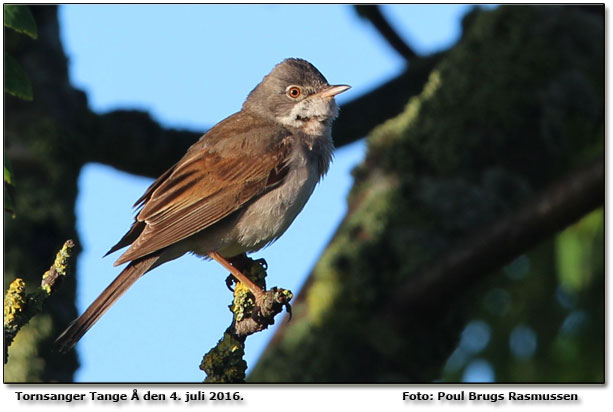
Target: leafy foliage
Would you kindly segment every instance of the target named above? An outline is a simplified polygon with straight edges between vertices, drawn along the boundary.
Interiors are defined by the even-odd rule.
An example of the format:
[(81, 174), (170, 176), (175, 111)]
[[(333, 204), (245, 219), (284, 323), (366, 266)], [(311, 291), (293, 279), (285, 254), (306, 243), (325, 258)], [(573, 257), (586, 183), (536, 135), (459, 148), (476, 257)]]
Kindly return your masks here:
[(22, 99), (31, 101), (33, 98), (32, 86), (28, 78), (20, 64), (12, 57), (6, 53), (4, 55), (4, 70), (5, 74), (4, 91), (14, 96)]
[[(32, 87), (27, 75), (20, 64), (11, 56), (5, 52), (4, 55), (4, 91), (14, 96), (24, 100), (33, 100), (33, 96)], [(19, 33), (27, 35), (34, 39), (38, 37), (37, 27), (34, 19), (28, 7), (17, 5), (4, 5), (4, 26), (12, 29)]]
[(4, 5), (4, 26), (12, 29), (16, 31), (27, 35), (34, 39), (37, 39), (38, 35), (36, 23), (29, 9), (29, 7), (21, 5)]
[(442, 377), (444, 381), (479, 380), (494, 380), (498, 382), (601, 382), (604, 378), (604, 303), (602, 286), (604, 281), (604, 225), (603, 210), (599, 209), (586, 216), (550, 240), (517, 258), (505, 268), (475, 296), (476, 303), (471, 319), (462, 332), (460, 342), (447, 363)]

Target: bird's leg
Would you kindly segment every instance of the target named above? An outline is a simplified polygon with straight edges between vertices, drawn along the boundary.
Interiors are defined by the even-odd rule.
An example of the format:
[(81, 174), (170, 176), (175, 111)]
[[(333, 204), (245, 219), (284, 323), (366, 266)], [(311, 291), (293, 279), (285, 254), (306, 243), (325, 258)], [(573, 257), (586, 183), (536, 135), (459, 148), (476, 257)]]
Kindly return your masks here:
[[(245, 253), (232, 257), (226, 259), (230, 264), (236, 268), (242, 273), (243, 273), (247, 270), (249, 261)], [(226, 278), (226, 285), (228, 289), (232, 292), (234, 292), (233, 285), (238, 282), (238, 279), (231, 274)]]
[[(267, 265), (266, 261), (262, 259), (255, 260), (247, 257), (246, 252), (232, 257), (226, 258), (229, 263), (250, 279), (263, 290), (266, 290), (266, 285), (265, 281)], [(237, 281), (232, 274), (228, 277), (233, 281)], [(228, 284), (230, 281), (226, 280)]]
[[(256, 298), (260, 296), (264, 293), (262, 289), (258, 286), (250, 279), (245, 275), (241, 271), (238, 266), (241, 266), (241, 262), (246, 262), (246, 255), (239, 255), (238, 257), (230, 259), (226, 259), (216, 252), (210, 252), (209, 255), (211, 258), (221, 264), (225, 268), (230, 271), (233, 276), (238, 280), (243, 283), (249, 288)], [(236, 267), (232, 264), (238, 265)]]
[[(229, 263), (236, 268), (243, 274), (250, 272), (251, 263), (254, 262), (259, 263), (259, 261), (254, 261), (247, 257), (246, 253), (244, 253), (233, 257), (225, 258)], [(239, 281), (231, 273), (226, 279), (226, 285), (228, 289), (234, 293), (233, 284)]]
[(225, 259), (231, 264), (235, 267), (242, 272), (246, 270), (250, 267), (252, 260), (253, 259), (248, 258), (245, 252), (241, 254)]

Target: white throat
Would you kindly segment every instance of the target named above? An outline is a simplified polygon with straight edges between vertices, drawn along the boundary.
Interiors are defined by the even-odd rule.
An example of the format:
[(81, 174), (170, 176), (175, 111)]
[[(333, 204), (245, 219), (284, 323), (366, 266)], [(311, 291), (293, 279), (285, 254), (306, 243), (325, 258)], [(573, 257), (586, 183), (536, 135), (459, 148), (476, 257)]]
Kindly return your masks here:
[(277, 120), (285, 126), (300, 129), (305, 133), (312, 136), (326, 136), (329, 132), (331, 121), (338, 116), (338, 107), (333, 99), (325, 98), (315, 98), (307, 98), (296, 104), (294, 106), (288, 115), (278, 117)]

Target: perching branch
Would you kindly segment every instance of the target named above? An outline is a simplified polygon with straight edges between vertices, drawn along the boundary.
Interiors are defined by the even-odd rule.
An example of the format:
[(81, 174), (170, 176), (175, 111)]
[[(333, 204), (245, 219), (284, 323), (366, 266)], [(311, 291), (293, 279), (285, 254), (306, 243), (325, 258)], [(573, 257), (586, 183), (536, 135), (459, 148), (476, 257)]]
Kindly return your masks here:
[[(221, 340), (204, 356), (200, 368), (208, 375), (204, 382), (225, 383), (241, 383), (245, 381), (247, 365), (243, 358), (246, 338), (252, 334), (266, 329), (274, 323), (274, 317), (286, 308), (291, 315), (289, 301), (294, 297), (291, 291), (274, 287), (256, 298), (244, 284), (238, 282), (233, 291), (234, 298), (230, 309), (234, 315), (232, 323), (225, 332)], [(265, 261), (246, 258), (247, 263), (240, 269), (246, 274), (259, 286), (265, 289), (266, 266)]]
[(414, 305), (434, 300), (439, 302), (446, 293), (457, 291), (458, 287), (465, 287), (493, 273), (499, 268), (543, 240), (555, 234), (589, 212), (602, 205), (604, 201), (604, 161), (600, 159), (590, 165), (558, 181), (515, 212), (491, 224), (459, 244), (399, 288), (392, 298), (389, 306), (385, 312), (393, 316), (401, 316)]
[(31, 318), (42, 311), (44, 301), (56, 291), (60, 285), (62, 279), (67, 273), (69, 260), (74, 243), (72, 240), (67, 240), (64, 244), (62, 248), (57, 254), (54, 262), (50, 269), (43, 274), (40, 288), (30, 294), (26, 294), (25, 290), (26, 284), (22, 279), (16, 278), (10, 285), (6, 293), (4, 301), (4, 363), (6, 364), (8, 360), (8, 348), (12, 343), (14, 338), (21, 328), (28, 323)]

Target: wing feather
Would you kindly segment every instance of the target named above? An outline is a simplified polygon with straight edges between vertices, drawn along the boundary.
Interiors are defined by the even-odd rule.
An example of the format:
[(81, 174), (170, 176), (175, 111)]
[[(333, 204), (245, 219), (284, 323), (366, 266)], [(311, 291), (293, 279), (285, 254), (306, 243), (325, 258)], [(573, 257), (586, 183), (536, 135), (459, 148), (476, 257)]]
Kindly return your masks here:
[(287, 163), (290, 152), (291, 140), (287, 138), (278, 138), (276, 144), (270, 146), (266, 153), (248, 156), (224, 157), (214, 150), (206, 150), (205, 146), (198, 150), (189, 150), (185, 157), (153, 184), (138, 202), (143, 207), (136, 217), (136, 222), (143, 222), (145, 226), (126, 252), (114, 264), (118, 265), (147, 255), (186, 238), (214, 224), (239, 209), (246, 203), (256, 196), (279, 184), (287, 174)]

